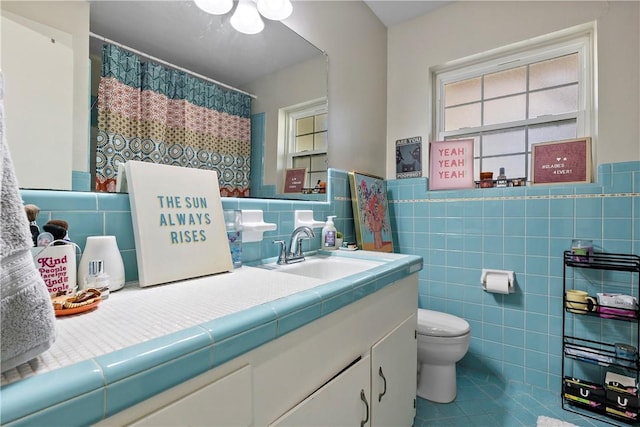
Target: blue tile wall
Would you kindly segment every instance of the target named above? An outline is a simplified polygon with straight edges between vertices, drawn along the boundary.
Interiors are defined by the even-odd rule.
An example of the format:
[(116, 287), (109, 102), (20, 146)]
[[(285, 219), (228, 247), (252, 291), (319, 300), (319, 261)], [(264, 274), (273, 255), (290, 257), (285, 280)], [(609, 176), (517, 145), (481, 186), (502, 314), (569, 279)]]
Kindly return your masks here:
[[(24, 204), (33, 203), (41, 208), (37, 221), (41, 228), (49, 219), (63, 219), (69, 223), (69, 238), (84, 250), (87, 236), (102, 235), (115, 235), (124, 262), (126, 281), (137, 281), (138, 275), (129, 199), (127, 194), (98, 193), (67, 191), (22, 190), (21, 193)], [(277, 249), (272, 240), (288, 239), (294, 227), (294, 211), (298, 209), (313, 210), (315, 220), (325, 220), (328, 215), (337, 215), (335, 222), (336, 228), (344, 233), (345, 239), (355, 241), (348, 175), (345, 171), (329, 169), (329, 182), (326, 195), (311, 195), (315, 200), (290, 200), (222, 198), (223, 209), (263, 209), (265, 222), (277, 223), (277, 230), (265, 232), (263, 241), (243, 244), (243, 260), (246, 262), (278, 256)], [(305, 241), (304, 250), (320, 248), (320, 229), (316, 229), (316, 236), (312, 241)]]
[[(562, 251), (568, 249), (573, 238), (592, 239), (598, 251), (640, 254), (640, 162), (626, 162), (598, 166), (598, 183), (590, 184), (448, 191), (428, 191), (426, 177), (387, 181), (394, 246), (397, 252), (423, 256), (425, 268), (420, 272), (419, 306), (451, 313), (465, 318), (471, 324), (472, 336), (469, 353), (460, 363), (467, 367), (495, 373), (505, 381), (521, 382), (546, 389), (559, 391), (561, 369), (562, 331)], [(42, 209), (37, 222), (41, 225), (54, 218), (69, 220), (71, 239), (83, 248), (87, 235), (115, 235), (125, 263), (127, 281), (137, 281), (137, 269), (128, 195), (124, 194), (22, 190), (23, 202), (36, 204)], [(345, 240), (356, 240), (347, 172), (330, 169), (326, 201), (224, 198), (222, 204), (224, 209), (263, 209), (266, 222), (276, 222), (278, 229), (265, 233), (263, 242), (243, 244), (243, 261), (248, 262), (278, 255), (272, 240), (287, 239), (293, 228), (293, 214), (295, 209), (312, 209), (317, 220), (336, 214), (336, 227), (345, 233)], [(507, 296), (482, 292), (479, 276), (483, 268), (514, 270), (516, 274), (516, 293)], [(612, 273), (585, 276), (572, 272), (571, 278), (575, 287), (586, 289), (592, 294), (619, 285), (624, 289), (625, 278)], [(575, 322), (575, 330), (596, 338), (604, 333), (622, 341), (629, 340), (636, 332), (632, 324), (613, 330), (598, 323), (586, 321)], [(585, 377), (601, 375), (598, 367), (579, 367)], [(314, 239), (306, 244), (306, 249), (320, 248), (319, 231)]]
[[(422, 256), (425, 263), (419, 277), (419, 306), (451, 313), (465, 318), (471, 325), (471, 341), (469, 353), (460, 363), (464, 366), (494, 374), (506, 382), (515, 381), (559, 392), (562, 361), (563, 268), (562, 253), (569, 248), (573, 238), (593, 239), (597, 251), (640, 254), (640, 161), (599, 165), (597, 183), (573, 185), (481, 189), (450, 191), (428, 191), (427, 178), (392, 180), (387, 182), (394, 235), (394, 246), (398, 252)], [(575, 319), (574, 330), (598, 341), (605, 334), (608, 342), (635, 342), (636, 329), (632, 323), (617, 322), (603, 323), (597, 319)], [(605, 289), (629, 294), (628, 276), (589, 272), (570, 272), (568, 278), (575, 287), (587, 290), (592, 295)], [(507, 295), (485, 293), (481, 288), (480, 277), (482, 268), (513, 270), (516, 275), (516, 293)], [(576, 374), (602, 382), (600, 367), (575, 367)], [(637, 295), (638, 283), (634, 279), (631, 291)]]

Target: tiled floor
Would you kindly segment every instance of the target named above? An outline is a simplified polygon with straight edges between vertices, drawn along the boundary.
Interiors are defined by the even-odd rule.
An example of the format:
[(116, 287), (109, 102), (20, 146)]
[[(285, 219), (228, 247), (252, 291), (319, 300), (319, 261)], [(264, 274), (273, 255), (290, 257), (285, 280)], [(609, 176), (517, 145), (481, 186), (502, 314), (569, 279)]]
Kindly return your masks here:
[(535, 427), (539, 415), (562, 420), (582, 427), (605, 426), (612, 425), (590, 418), (584, 417), (562, 409), (559, 395), (551, 392), (513, 382), (507, 383), (493, 376), (476, 372), (459, 366), (457, 374), (457, 399), (449, 404), (438, 404), (419, 398), (417, 404), (417, 413), (413, 427), (472, 426), (495, 427)]

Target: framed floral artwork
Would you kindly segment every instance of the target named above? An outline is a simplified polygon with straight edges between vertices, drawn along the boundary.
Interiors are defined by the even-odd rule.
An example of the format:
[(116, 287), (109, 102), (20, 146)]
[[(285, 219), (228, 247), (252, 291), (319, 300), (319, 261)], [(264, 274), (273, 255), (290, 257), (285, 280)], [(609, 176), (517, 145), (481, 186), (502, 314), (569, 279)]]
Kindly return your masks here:
[(393, 252), (393, 246), (385, 181), (379, 177), (356, 172), (350, 172), (349, 177), (357, 243), (360, 249), (384, 252)]

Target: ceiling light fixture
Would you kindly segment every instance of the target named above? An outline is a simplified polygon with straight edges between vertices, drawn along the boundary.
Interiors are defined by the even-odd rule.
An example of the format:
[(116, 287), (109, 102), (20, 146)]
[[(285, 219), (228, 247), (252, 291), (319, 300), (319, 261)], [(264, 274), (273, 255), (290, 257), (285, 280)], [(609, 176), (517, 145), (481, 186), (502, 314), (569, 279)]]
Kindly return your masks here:
[(290, 0), (257, 0), (257, 8), (261, 15), (268, 19), (273, 20), (281, 20), (285, 19), (291, 15), (293, 9), (292, 4)]
[[(264, 23), (261, 17), (262, 16), (270, 20), (281, 20), (285, 19), (291, 15), (293, 8), (292, 4), (290, 0), (257, 0), (257, 5), (255, 0), (238, 0), (238, 4), (230, 20), (232, 27), (238, 31), (245, 34), (256, 34), (260, 32), (264, 29)], [(194, 0), (194, 3), (202, 10), (208, 13), (216, 15), (222, 15), (228, 13), (233, 7), (233, 0)]]
[(195, 4), (201, 9), (209, 14), (220, 15), (228, 13), (232, 9), (233, 5), (233, 0), (194, 0)]
[(239, 0), (234, 13), (230, 19), (231, 26), (238, 31), (245, 34), (256, 34), (260, 32), (264, 29), (264, 23), (261, 18), (252, 0)]

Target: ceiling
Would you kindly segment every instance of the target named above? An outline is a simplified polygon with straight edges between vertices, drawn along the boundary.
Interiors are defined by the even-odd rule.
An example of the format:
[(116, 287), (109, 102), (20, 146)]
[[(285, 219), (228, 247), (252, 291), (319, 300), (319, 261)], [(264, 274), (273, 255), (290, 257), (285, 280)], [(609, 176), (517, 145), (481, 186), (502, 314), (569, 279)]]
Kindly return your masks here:
[(452, 3), (452, 1), (418, 0), (363, 0), (376, 15), (385, 26), (389, 27), (415, 18), (421, 16), (447, 4)]
[[(265, 29), (262, 33), (252, 36), (243, 35), (230, 28), (228, 21), (231, 14), (220, 16), (206, 14), (198, 9), (192, 1), (124, 1), (90, 0), (90, 32), (139, 51), (152, 59), (158, 59), (234, 87), (239, 87), (260, 77), (315, 56), (321, 52), (281, 23), (265, 19)], [(428, 13), (451, 1), (412, 0), (363, 0), (387, 27), (397, 24)], [(102, 41), (92, 37), (90, 45), (92, 53), (100, 55)]]

